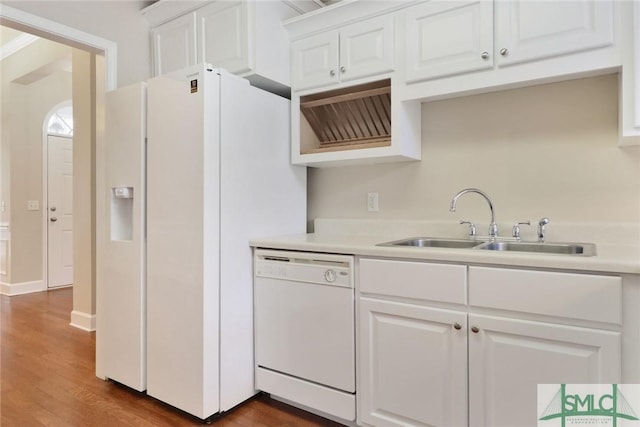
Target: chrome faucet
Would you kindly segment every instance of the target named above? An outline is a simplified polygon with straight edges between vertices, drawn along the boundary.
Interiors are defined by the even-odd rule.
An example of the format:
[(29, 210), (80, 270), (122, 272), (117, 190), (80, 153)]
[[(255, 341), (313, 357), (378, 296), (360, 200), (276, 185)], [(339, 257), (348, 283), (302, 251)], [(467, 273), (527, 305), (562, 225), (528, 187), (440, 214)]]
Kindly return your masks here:
[(478, 189), (474, 188), (468, 188), (460, 191), (452, 198), (450, 208), (450, 212), (455, 212), (458, 199), (463, 195), (471, 192), (476, 193), (484, 197), (488, 204), (491, 212), (491, 221), (489, 225), (488, 235), (491, 239), (495, 239), (498, 235), (498, 229), (497, 225), (495, 221), (495, 214), (492, 201), (488, 195), (482, 191)]
[(538, 241), (540, 242), (544, 242), (545, 240), (545, 226), (550, 223), (550, 222), (549, 218), (545, 217), (544, 217), (539, 220), (538, 227)]

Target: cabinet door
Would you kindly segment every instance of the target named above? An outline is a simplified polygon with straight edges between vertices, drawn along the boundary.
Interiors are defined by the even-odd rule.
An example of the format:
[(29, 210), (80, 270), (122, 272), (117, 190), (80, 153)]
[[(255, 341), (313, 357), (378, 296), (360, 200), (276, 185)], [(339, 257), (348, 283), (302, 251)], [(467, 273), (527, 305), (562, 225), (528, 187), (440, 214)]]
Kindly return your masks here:
[(249, 49), (248, 17), (247, 2), (215, 2), (196, 11), (198, 35), (198, 62), (206, 62), (217, 68), (223, 68), (233, 73), (241, 73), (249, 71), (253, 66)]
[(619, 332), (615, 332), (479, 315), (469, 314), (469, 366), (470, 426), (511, 427), (515, 425), (537, 426), (537, 384), (586, 383), (618, 383), (621, 378), (621, 337)]
[(195, 14), (191, 13), (168, 22), (157, 27), (151, 31), (153, 43), (154, 61), (154, 75), (160, 75), (190, 66), (196, 64)]
[(461, 312), (431, 308), (365, 298), (360, 298), (360, 316), (359, 357), (360, 363), (358, 391), (360, 422), (375, 426), (404, 426), (408, 425), (433, 426), (465, 426), (467, 422), (467, 359), (466, 314)]
[(411, 82), (484, 69), (493, 68), (493, 2), (481, 0), (452, 2), (448, 1), (435, 0), (409, 9), (405, 12), (406, 42), (406, 80)]
[(613, 0), (544, 1), (514, 0), (496, 2), (496, 51), (498, 65), (502, 66), (578, 52), (612, 45), (614, 40), (613, 15)]
[(340, 80), (346, 81), (392, 71), (394, 67), (394, 45), (393, 16), (389, 15), (348, 26), (340, 30)]
[(329, 32), (306, 38), (293, 42), (291, 48), (291, 59), (292, 65), (291, 72), (292, 88), (296, 90), (306, 89), (324, 85), (335, 84), (339, 82), (338, 57), (338, 50), (339, 36), (337, 31)]

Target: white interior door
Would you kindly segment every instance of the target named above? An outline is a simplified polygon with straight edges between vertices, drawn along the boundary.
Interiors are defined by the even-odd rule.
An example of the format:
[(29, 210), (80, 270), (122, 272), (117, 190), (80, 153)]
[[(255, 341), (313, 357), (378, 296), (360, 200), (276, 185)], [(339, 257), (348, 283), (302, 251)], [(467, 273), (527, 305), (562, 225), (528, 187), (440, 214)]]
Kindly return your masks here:
[(73, 202), (73, 162), (72, 139), (67, 137), (48, 135), (48, 212), (47, 230), (48, 240), (47, 250), (48, 258), (48, 288), (71, 285), (73, 281), (73, 214), (72, 210)]

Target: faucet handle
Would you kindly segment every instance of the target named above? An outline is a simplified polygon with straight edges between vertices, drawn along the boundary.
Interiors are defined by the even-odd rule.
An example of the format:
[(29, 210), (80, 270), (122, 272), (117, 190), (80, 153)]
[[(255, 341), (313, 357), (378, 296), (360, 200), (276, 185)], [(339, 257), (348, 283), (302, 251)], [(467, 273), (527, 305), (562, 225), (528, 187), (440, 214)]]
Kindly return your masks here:
[(468, 237), (471, 239), (475, 238), (476, 234), (476, 227), (472, 222), (463, 220), (460, 220), (459, 224), (468, 224), (469, 226), (469, 230)]
[(544, 217), (539, 220), (538, 225), (538, 241), (540, 242), (544, 242), (545, 240), (545, 235), (546, 233), (545, 226), (550, 223), (550, 222), (549, 218), (545, 217)]
[(515, 239), (520, 240), (520, 225), (531, 225), (531, 221), (529, 220), (525, 222), (518, 222), (515, 224), (514, 225), (512, 229), (512, 237), (517, 238)]

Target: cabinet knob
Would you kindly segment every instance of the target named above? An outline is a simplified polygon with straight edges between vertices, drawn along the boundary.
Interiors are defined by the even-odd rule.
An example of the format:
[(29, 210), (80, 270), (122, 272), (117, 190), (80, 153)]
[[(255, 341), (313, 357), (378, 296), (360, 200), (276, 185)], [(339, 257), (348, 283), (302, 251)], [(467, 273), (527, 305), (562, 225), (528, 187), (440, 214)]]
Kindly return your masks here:
[(331, 75), (329, 76), (333, 76), (331, 77), (335, 76), (336, 73), (335, 70), (331, 69), (329, 74)]
[(344, 73), (346, 72), (346, 68), (343, 66), (341, 66), (340, 69), (341, 72)]
[(508, 54), (508, 49), (506, 48), (502, 48), (501, 50), (500, 48), (499, 54), (503, 56), (507, 56)]
[(477, 326), (473, 326), (472, 325), (471, 330), (473, 333), (477, 333), (479, 332), (479, 328)]
[(454, 323), (453, 327), (455, 328), (453, 329), (459, 330), (463, 327), (462, 326), (461, 324), (456, 322), (457, 323)]
[(487, 59), (489, 58), (489, 53), (486, 51), (484, 51), (483, 53), (482, 51), (481, 58), (486, 60)]
[(51, 217), (50, 220), (51, 222), (55, 222), (57, 221), (57, 217)]

